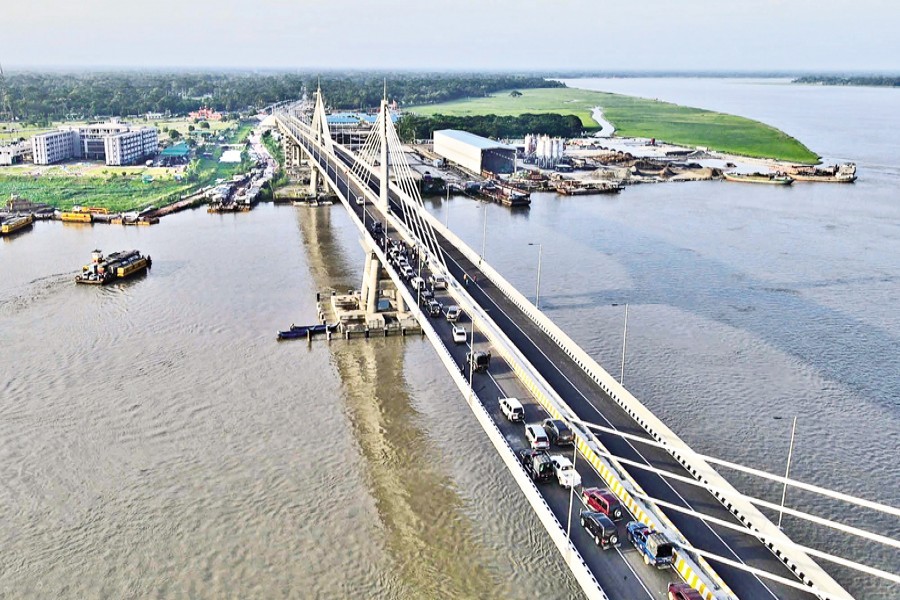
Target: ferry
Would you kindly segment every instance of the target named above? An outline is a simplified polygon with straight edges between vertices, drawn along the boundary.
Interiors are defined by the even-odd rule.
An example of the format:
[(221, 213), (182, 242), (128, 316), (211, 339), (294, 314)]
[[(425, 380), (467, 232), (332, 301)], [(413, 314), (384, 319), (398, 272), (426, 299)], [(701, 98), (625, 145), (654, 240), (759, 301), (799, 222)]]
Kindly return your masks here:
[(840, 183), (852, 183), (857, 180), (855, 163), (845, 163), (840, 165), (835, 164), (829, 167), (821, 168), (810, 166), (795, 166), (790, 170), (790, 174), (795, 180), (800, 181)]
[(146, 271), (151, 267), (152, 263), (150, 256), (143, 256), (136, 250), (115, 252), (105, 257), (101, 250), (94, 250), (91, 255), (91, 263), (83, 267), (81, 273), (74, 278), (77, 284), (104, 285), (120, 279), (124, 279)]
[(734, 182), (755, 183), (778, 185), (791, 185), (794, 181), (793, 177), (780, 173), (760, 173), (762, 172), (748, 173), (727, 172), (723, 174), (725, 180)]
[(32, 225), (34, 220), (34, 216), (30, 215), (9, 217), (0, 221), (0, 235), (10, 235)]

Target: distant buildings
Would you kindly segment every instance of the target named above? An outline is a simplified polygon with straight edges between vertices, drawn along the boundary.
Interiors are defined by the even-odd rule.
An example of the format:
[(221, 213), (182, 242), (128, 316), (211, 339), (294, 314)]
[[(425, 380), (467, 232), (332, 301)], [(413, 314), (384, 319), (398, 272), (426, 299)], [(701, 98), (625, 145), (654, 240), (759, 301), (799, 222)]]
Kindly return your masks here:
[(222, 114), (212, 109), (206, 108), (200, 108), (198, 111), (190, 112), (189, 117), (193, 119), (212, 121), (222, 121)]
[(27, 155), (30, 148), (26, 142), (15, 142), (7, 145), (0, 146), (0, 166), (8, 166), (22, 162), (25, 156)]
[(61, 128), (57, 130), (34, 136), (31, 141), (34, 164), (47, 165), (74, 158), (83, 158), (91, 160), (104, 160), (108, 166), (116, 166), (133, 164), (158, 152), (158, 130), (153, 127), (133, 127), (113, 120), (112, 122)]

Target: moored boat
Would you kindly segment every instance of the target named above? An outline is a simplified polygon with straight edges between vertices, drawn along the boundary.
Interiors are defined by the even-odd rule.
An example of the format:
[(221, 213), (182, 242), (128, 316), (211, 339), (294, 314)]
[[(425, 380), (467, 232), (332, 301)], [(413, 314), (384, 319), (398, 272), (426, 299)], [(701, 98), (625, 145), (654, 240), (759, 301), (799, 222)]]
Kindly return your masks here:
[(0, 221), (0, 235), (10, 235), (32, 225), (35, 218), (30, 214), (27, 215), (10, 217)]
[(791, 185), (795, 179), (783, 173), (760, 173), (762, 172), (749, 173), (725, 172), (723, 175), (726, 180), (734, 182), (755, 183), (778, 185)]
[(857, 180), (855, 163), (845, 163), (840, 165), (835, 164), (829, 167), (820, 168), (811, 166), (795, 166), (790, 171), (790, 176), (799, 181), (818, 182), (841, 183), (852, 183)]

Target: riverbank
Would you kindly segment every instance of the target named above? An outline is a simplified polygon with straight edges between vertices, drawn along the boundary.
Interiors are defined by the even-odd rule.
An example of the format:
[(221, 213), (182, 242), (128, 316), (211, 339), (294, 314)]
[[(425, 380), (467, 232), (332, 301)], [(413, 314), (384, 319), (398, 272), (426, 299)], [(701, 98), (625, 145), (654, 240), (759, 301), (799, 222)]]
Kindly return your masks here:
[(488, 96), (444, 103), (409, 107), (407, 111), (425, 115), (484, 115), (491, 114), (513, 116), (530, 113), (538, 114), (553, 113), (577, 115), (587, 130), (596, 130), (602, 126), (592, 116), (598, 106), (605, 120), (614, 128), (618, 137), (635, 138), (652, 138), (683, 146), (705, 148), (728, 154), (747, 157), (779, 160), (805, 164), (817, 164), (819, 157), (798, 140), (771, 126), (743, 117), (637, 97), (571, 88), (521, 89), (521, 96), (512, 96), (507, 92), (494, 93)]

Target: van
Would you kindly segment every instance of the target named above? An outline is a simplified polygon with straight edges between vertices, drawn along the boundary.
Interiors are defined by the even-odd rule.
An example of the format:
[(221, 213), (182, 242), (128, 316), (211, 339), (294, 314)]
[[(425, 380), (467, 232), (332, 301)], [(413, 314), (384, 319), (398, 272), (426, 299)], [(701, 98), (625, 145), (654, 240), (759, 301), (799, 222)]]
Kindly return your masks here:
[(430, 276), (429, 281), (431, 285), (435, 289), (447, 289), (447, 282), (445, 277), (441, 275), (434, 274)]

